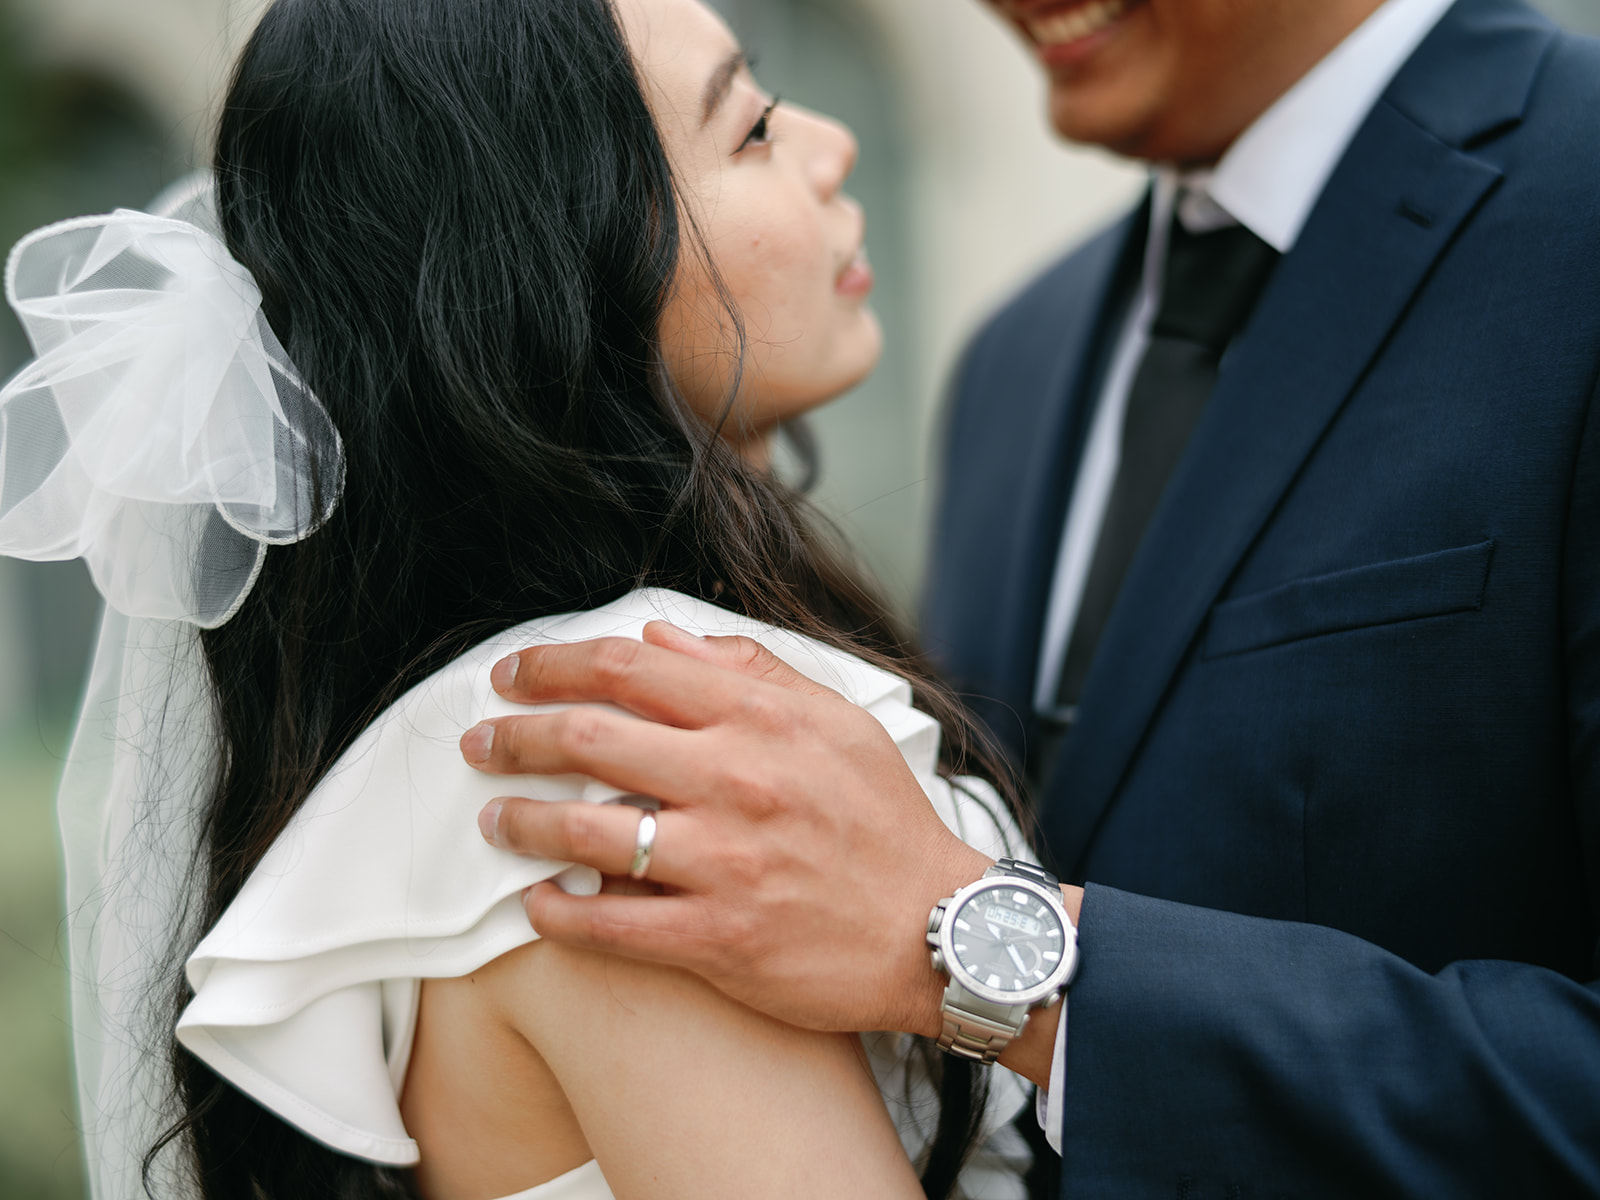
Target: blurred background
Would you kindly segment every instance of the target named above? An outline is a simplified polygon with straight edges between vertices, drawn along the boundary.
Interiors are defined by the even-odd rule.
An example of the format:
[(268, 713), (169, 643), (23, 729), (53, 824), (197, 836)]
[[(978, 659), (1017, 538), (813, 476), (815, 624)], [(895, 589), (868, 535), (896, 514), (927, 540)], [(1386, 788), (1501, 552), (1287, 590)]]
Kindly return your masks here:
[[(1054, 141), (1047, 132), (1039, 74), (1006, 32), (972, 0), (714, 0), (758, 58), (761, 80), (787, 100), (829, 112), (854, 127), (863, 151), (852, 189), (866, 208), (888, 354), (875, 378), (815, 419), (824, 469), (818, 497), (908, 612), (914, 603), (928, 503), (928, 445), (945, 375), (977, 322), (1020, 278), (1133, 202), (1144, 175), (1132, 165)], [(76, 215), (144, 205), (167, 184), (205, 161), (208, 132), (226, 66), (264, 4), (259, 0), (0, 0), (0, 250), (38, 225)], [(0, 1200), (80, 1200), (82, 1183), (70, 1085), (59, 873), (51, 801), (89, 651), (99, 603), (80, 564), (21, 564), (0, 558)], [(1600, 0), (1542, 0), (1543, 7), (1571, 28), (1600, 34)], [(8, 378), (29, 353), (9, 310), (0, 315), (0, 379)]]

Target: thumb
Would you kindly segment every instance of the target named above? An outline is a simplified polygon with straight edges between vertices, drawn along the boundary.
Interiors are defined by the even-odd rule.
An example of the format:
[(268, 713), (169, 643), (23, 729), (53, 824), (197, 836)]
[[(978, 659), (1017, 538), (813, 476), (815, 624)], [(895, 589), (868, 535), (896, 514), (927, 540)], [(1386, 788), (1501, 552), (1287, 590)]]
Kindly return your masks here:
[(839, 694), (797, 671), (753, 639), (742, 636), (720, 636), (698, 637), (664, 621), (653, 621), (645, 626), (642, 636), (646, 643), (675, 651), (732, 671), (804, 694), (837, 698)]

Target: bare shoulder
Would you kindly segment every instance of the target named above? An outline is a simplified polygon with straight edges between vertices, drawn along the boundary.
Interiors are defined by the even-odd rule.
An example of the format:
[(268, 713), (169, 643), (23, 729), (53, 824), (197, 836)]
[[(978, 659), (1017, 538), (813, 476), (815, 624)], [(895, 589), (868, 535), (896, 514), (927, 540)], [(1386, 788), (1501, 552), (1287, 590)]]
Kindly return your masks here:
[(508, 959), (533, 960), (536, 943), (462, 978), (424, 980), (413, 1049), (401, 1103), (403, 1121), (420, 1148), (419, 1183), (428, 1200), (482, 1200), (515, 1194), (577, 1168), (594, 1157), (560, 1083), (534, 1047), (502, 1015), (499, 993), (506, 987)]
[[(503, 1095), (549, 1099), (553, 1090), (618, 1199), (690, 1197), (748, 1200), (797, 1194), (908, 1200), (923, 1195), (884, 1107), (857, 1037), (797, 1030), (736, 1003), (690, 972), (537, 941), (497, 959), (466, 980), (446, 982), (452, 1022), (472, 1011), (483, 1030), (470, 1040), (508, 1072), (539, 1079), (535, 1088), (507, 1078)], [(523, 1139), (536, 1132), (525, 1112), (508, 1127)], [(539, 1109), (552, 1117), (551, 1131), (561, 1124), (551, 1105)], [(442, 998), (432, 1019), (447, 1017)]]

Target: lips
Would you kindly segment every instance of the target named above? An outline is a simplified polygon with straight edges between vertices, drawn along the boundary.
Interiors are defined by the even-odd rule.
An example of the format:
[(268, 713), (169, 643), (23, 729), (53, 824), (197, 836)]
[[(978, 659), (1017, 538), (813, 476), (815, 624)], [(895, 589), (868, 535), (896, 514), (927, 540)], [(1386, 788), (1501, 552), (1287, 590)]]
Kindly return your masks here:
[(863, 245), (845, 266), (836, 279), (835, 290), (843, 296), (866, 296), (874, 287), (875, 277)]

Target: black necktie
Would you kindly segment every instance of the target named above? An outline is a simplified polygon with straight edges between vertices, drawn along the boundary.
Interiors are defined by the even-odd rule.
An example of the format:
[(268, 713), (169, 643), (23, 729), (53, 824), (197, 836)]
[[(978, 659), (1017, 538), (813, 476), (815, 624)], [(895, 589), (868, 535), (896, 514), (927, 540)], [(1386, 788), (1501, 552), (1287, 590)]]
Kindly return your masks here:
[(1064, 709), (1076, 705), (1095, 651), (1138, 545), (1214, 388), (1223, 352), (1245, 323), (1280, 255), (1243, 226), (1192, 235), (1174, 220), (1165, 268), (1161, 303), (1129, 395), (1122, 438), (1120, 463), (1065, 659), (1056, 699)]

